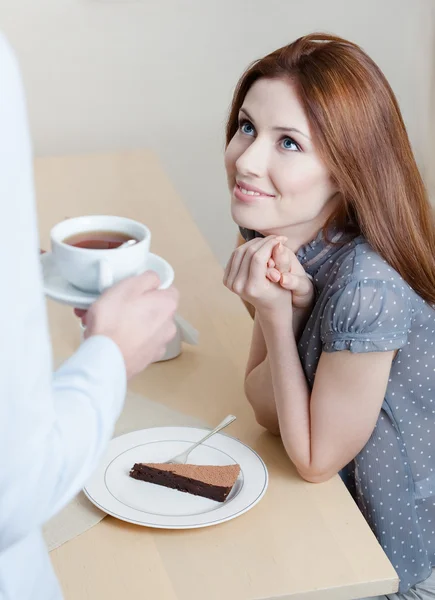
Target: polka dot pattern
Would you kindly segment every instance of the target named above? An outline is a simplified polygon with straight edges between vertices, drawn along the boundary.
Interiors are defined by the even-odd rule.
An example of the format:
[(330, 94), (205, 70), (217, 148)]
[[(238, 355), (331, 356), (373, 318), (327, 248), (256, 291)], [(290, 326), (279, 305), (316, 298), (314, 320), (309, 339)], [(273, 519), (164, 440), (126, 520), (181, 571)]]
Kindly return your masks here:
[(316, 287), (316, 303), (299, 343), (299, 353), (309, 384), (313, 385), (316, 369), (322, 351), (375, 352), (397, 350), (381, 412), (368, 444), (340, 474), (400, 577), (400, 592), (404, 593), (412, 586), (428, 577), (435, 562), (435, 311), (416, 294), (392, 267), (376, 254), (363, 238), (341, 239), (338, 245), (328, 244), (319, 234), (315, 245), (309, 243), (299, 251), (298, 258), (312, 277)]

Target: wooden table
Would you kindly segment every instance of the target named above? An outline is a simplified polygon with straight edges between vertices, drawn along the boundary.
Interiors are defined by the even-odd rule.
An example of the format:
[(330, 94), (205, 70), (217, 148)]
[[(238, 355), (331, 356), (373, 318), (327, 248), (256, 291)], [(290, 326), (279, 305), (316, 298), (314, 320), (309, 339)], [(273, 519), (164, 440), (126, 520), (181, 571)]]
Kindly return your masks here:
[[(222, 270), (164, 173), (157, 158), (149, 150), (114, 154), (42, 158), (36, 160), (36, 179), (40, 228), (43, 247), (49, 247), (49, 229), (62, 218), (84, 214), (117, 214), (140, 220), (150, 226), (153, 234), (152, 249), (169, 260), (175, 269), (177, 286), (181, 292), (180, 313), (199, 329), (201, 338), (199, 347), (188, 347), (177, 360), (154, 365), (131, 383), (131, 389), (181, 412), (214, 424), (229, 412), (238, 416), (231, 432), (256, 450), (266, 462), (270, 476), (269, 488), (263, 500), (251, 511), (237, 519), (215, 527), (184, 531), (155, 530), (132, 525), (107, 517), (100, 524), (51, 553), (53, 563), (64, 590), (66, 600), (202, 600), (305, 599), (342, 600), (393, 592), (397, 585), (396, 574), (356, 506), (338, 477), (321, 485), (305, 483), (295, 472), (279, 440), (269, 435), (256, 424), (243, 392), (243, 377), (252, 323), (241, 302), (222, 286)], [(77, 322), (69, 308), (49, 302), (49, 314), (55, 355), (65, 357), (72, 353), (79, 343)]]

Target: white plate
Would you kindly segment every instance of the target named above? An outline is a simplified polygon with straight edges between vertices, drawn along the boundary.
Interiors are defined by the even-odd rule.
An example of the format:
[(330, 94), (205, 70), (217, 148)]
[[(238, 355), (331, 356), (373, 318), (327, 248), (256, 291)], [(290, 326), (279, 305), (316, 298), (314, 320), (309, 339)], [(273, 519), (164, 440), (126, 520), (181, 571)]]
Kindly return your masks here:
[[(99, 295), (84, 292), (75, 287), (63, 278), (59, 272), (51, 252), (46, 252), (40, 256), (43, 272), (44, 291), (47, 296), (56, 301), (73, 307), (86, 310), (93, 304)], [(149, 253), (145, 270), (150, 270), (154, 271), (159, 275), (161, 282), (160, 289), (167, 289), (172, 283), (174, 279), (174, 272), (171, 266), (167, 261), (155, 254)]]
[(241, 468), (240, 475), (226, 501), (221, 503), (129, 477), (129, 471), (135, 462), (163, 462), (182, 452), (205, 435), (208, 430), (188, 427), (157, 427), (132, 432), (113, 439), (98, 469), (84, 489), (86, 496), (101, 510), (122, 520), (144, 526), (167, 529), (185, 529), (205, 527), (228, 521), (243, 514), (255, 506), (263, 496), (268, 484), (268, 474), (266, 466), (258, 454), (237, 439), (221, 434), (216, 434), (205, 443), (194, 450), (189, 457), (189, 464), (225, 465), (238, 463)]

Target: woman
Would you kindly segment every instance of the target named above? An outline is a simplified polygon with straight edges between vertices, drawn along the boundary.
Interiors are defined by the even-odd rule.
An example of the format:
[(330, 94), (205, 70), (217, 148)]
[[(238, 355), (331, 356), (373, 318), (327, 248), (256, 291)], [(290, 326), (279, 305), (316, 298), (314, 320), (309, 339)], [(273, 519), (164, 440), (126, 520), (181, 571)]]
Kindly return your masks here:
[(301, 476), (309, 482), (322, 482), (340, 473), (400, 576), (400, 594), (388, 598), (435, 598), (435, 525), (435, 371), (435, 231), (432, 213), (394, 94), (380, 70), (358, 46), (342, 39), (320, 33), (303, 37), (254, 63), (243, 75), (235, 91), (227, 127), (226, 169), (231, 193), (232, 215), (246, 242), (234, 252), (225, 271), (224, 284), (255, 309), (253, 337), (246, 371), (245, 390), (259, 423), (282, 438), (285, 449)]

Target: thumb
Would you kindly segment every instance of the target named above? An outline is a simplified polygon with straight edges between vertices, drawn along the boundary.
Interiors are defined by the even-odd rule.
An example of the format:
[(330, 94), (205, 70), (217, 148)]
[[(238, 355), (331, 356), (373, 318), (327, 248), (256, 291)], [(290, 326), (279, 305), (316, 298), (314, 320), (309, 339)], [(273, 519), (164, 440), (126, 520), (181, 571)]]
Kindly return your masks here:
[(290, 250), (281, 243), (278, 243), (274, 248), (272, 253), (272, 257), (275, 263), (275, 267), (282, 273), (286, 273), (290, 270), (291, 260), (291, 254)]
[(159, 288), (161, 281), (159, 275), (154, 271), (148, 270), (150, 271), (146, 271), (137, 277), (137, 283), (141, 288), (143, 292), (155, 290)]
[(281, 287), (285, 289), (290, 290), (296, 295), (300, 296), (304, 296), (312, 293), (312, 289), (313, 285), (310, 280), (306, 275), (297, 275), (290, 273), (284, 273), (281, 278), (280, 283)]
[(156, 272), (149, 270), (141, 274), (130, 277), (120, 281), (110, 289), (114, 290), (117, 289), (124, 294), (140, 294), (156, 290), (158, 289), (161, 283), (159, 276)]
[(140, 296), (149, 292), (157, 290), (160, 285), (160, 280), (158, 274), (152, 271), (146, 271), (146, 272), (123, 279), (112, 286), (103, 292), (100, 298), (111, 296), (111, 297), (116, 296), (123, 299)]
[(266, 273), (266, 277), (271, 281), (275, 283), (279, 283), (281, 278), (281, 272), (279, 271), (275, 268), (268, 268)]

